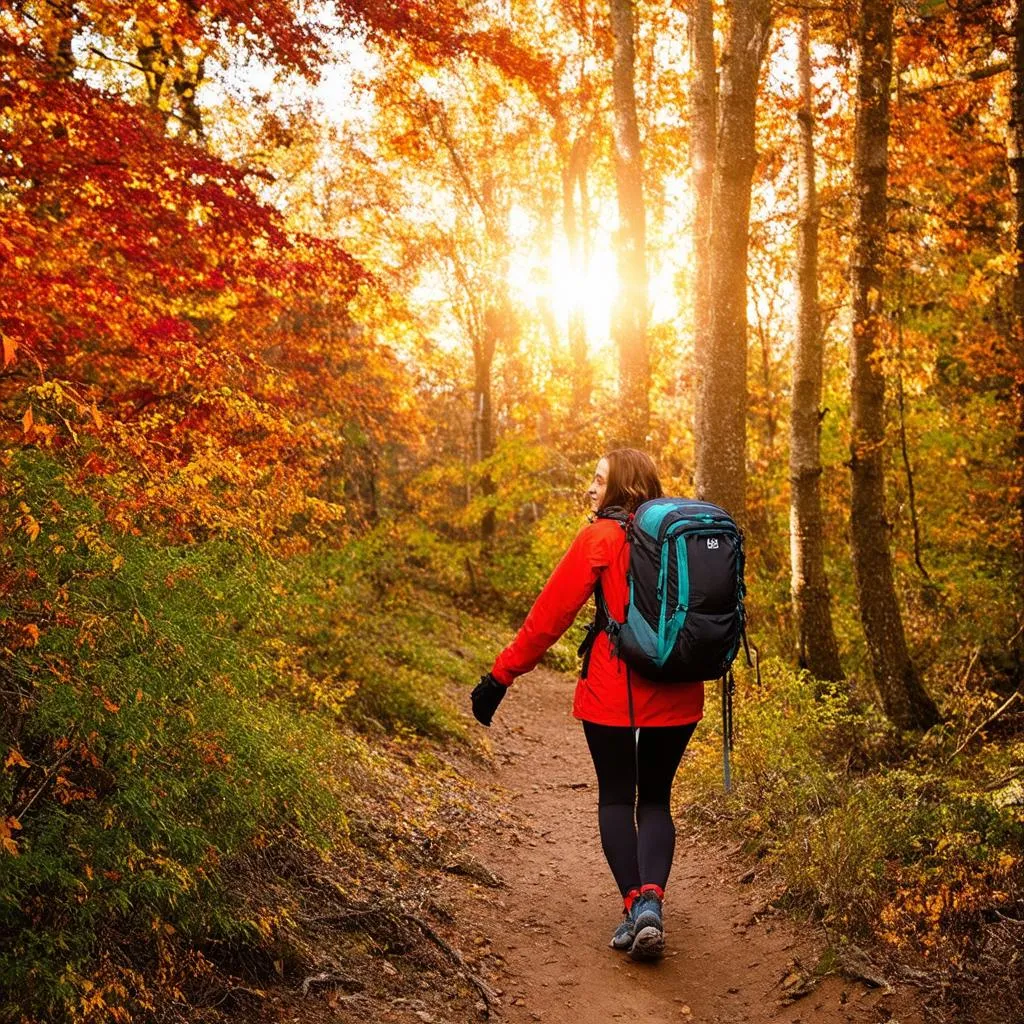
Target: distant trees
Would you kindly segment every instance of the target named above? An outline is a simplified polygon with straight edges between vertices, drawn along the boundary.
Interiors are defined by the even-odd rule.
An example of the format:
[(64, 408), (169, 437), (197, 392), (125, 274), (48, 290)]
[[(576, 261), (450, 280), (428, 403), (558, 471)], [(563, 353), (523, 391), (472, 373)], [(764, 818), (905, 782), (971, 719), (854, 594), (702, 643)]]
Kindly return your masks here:
[[(314, 284), (281, 297), (269, 273), (262, 281), (274, 301), (242, 302), (213, 279), (195, 303), (158, 289), (151, 305), (179, 322), (178, 365), (200, 366), (217, 343), (266, 353), (275, 370), (302, 363), (305, 381), (359, 372), (347, 354), (363, 346), (381, 386), (345, 392), (347, 433), (318, 440), (345, 499), (385, 513), (385, 430), (369, 427), (389, 399), (390, 349), (418, 383), (404, 408), (437, 421), (403, 465), (417, 492), (444, 507), (452, 533), (489, 542), (542, 510), (529, 496), (539, 480), (568, 493), (579, 460), (612, 441), (652, 447), (671, 481), (727, 506), (746, 522), (757, 573), (793, 603), (773, 601), (781, 636), (794, 631), (797, 661), (820, 680), (842, 677), (825, 567), (844, 604), (837, 625), (859, 611), (883, 707), (899, 725), (926, 726), (936, 714), (909, 654), (933, 595), (903, 586), (904, 526), (913, 499), (934, 587), (942, 587), (942, 556), (979, 535), (1024, 493), (1024, 73), (1020, 4), (1006, 5), (1012, 31), (982, 10), (904, 9), (869, 0), (857, 7), (856, 76), (847, 67), (848, 26), (830, 10), (780, 13), (763, 0), (637, 5), (631, 0), (469, 5), (456, 0), (383, 5), (345, 0), (338, 10), (372, 55), (352, 76), (352, 104), (216, 96), (213, 84), (232, 49), (309, 80), (325, 57), (289, 0), (263, 0), (260, 33), (235, 10), (196, 0), (173, 31), (130, 2), (85, 0), (70, 7), (20, 5), (40, 25), (52, 88), (84, 87), (84, 72), (122, 83), (135, 111), (185, 162), (212, 157), (206, 176), (178, 178), (131, 165), (139, 181), (158, 182), (143, 199), (119, 203), (118, 238), (167, 240), (160, 259), (185, 265), (193, 237), (224, 229), (237, 192), (284, 210), (284, 231), (340, 240), (359, 262), (309, 268), (306, 248), (271, 239)], [(30, 368), (18, 321), (40, 317), (25, 288), (3, 282), (5, 389)], [(18, 204), (45, 191), (9, 160), (1, 187), (25, 239), (43, 230)], [(251, 225), (240, 219), (231, 247), (203, 253), (212, 266), (266, 268), (239, 239)], [(604, 319), (614, 283), (582, 284), (587, 269), (615, 257), (619, 286), (608, 331)], [(896, 436), (912, 454), (916, 487), (890, 464)], [(905, 384), (898, 436), (885, 402), (888, 382)], [(332, 388), (309, 388), (326, 423), (342, 401)], [(144, 231), (130, 216), (145, 208), (181, 229)], [(38, 333), (40, 354), (78, 315), (72, 310)], [(809, 17), (815, 18), (815, 56), (835, 69), (811, 83)], [(131, 340), (134, 325), (108, 307), (110, 331)], [(748, 315), (755, 330), (758, 373), (748, 380)], [(355, 450), (365, 450), (372, 473), (355, 486)], [(255, 240), (279, 223), (265, 211), (251, 221)], [(956, 507), (968, 508), (970, 540), (954, 534)], [(53, 256), (85, 266), (81, 239)], [(335, 275), (336, 300), (320, 303), (321, 278)], [(137, 366), (171, 344), (159, 331)], [(149, 287), (132, 248), (125, 273)], [(899, 345), (889, 345), (888, 320), (900, 309)], [(970, 448), (980, 436), (993, 439), (991, 457)], [(693, 312), (691, 356), (681, 307)], [(174, 193), (205, 183), (184, 205)], [(1023, 497), (1014, 526), (1024, 532)]]

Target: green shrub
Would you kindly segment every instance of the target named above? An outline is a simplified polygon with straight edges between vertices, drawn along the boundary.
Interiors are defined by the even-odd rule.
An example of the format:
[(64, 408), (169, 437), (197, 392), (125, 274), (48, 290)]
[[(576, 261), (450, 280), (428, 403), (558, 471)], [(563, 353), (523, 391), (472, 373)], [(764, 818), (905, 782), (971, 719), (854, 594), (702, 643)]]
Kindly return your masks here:
[(693, 814), (725, 818), (785, 886), (785, 903), (815, 916), (848, 937), (880, 939), (927, 955), (941, 948), (946, 956), (960, 956), (982, 907), (1014, 902), (1024, 850), (1024, 818), (1016, 808), (1002, 808), (968, 776), (953, 772), (946, 763), (949, 748), (933, 744), (908, 745), (871, 705), (860, 704), (843, 684), (823, 689), (776, 658), (764, 661), (760, 691), (742, 674), (735, 706), (736, 732), (732, 793), (722, 792), (720, 739), (715, 701), (688, 754), (689, 768), (680, 774), (680, 794)]
[(350, 728), (455, 738), (462, 730), (445, 688), (475, 681), (498, 646), (492, 626), (452, 607), (425, 566), (416, 564), (430, 538), (406, 546), (386, 524), (340, 551), (317, 550), (282, 561), (240, 538), (169, 547), (157, 536), (118, 534), (66, 478), (57, 463), (32, 452), (13, 458), (7, 477), (3, 521), (17, 525), (4, 536), (0, 637), (9, 654), (0, 670), (0, 753), (7, 765), (0, 773), (0, 992), (0, 1019), (132, 1020), (148, 1015), (157, 990), (203, 969), (195, 948), (236, 949), (266, 941), (275, 912), (223, 874), (263, 848), (293, 847), (320, 858), (345, 835), (348, 779), (374, 770)]

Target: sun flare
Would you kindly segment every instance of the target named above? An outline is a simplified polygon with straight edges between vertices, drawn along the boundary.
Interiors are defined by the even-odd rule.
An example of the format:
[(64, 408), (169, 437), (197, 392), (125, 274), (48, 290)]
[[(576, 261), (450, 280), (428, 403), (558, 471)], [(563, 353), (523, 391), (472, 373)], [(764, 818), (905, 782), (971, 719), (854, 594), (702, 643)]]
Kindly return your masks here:
[(598, 248), (591, 253), (587, 268), (580, 267), (571, 257), (568, 246), (562, 239), (555, 243), (547, 264), (512, 262), (509, 273), (509, 284), (525, 302), (536, 307), (545, 307), (556, 320), (563, 335), (567, 332), (570, 318), (575, 310), (581, 310), (584, 318), (588, 348), (593, 352), (609, 345), (611, 314), (618, 286), (614, 254), (608, 249)]

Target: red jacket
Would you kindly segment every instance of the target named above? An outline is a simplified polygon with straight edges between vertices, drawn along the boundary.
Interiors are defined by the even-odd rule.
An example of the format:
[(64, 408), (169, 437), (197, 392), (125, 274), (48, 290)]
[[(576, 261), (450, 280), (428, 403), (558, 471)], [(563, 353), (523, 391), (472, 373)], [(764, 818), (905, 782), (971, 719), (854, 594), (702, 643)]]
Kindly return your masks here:
[[(613, 520), (599, 518), (581, 530), (535, 602), (513, 642), (497, 657), (491, 673), (499, 683), (509, 685), (518, 676), (530, 671), (572, 623), (599, 581), (611, 617), (622, 622), (628, 595), (626, 578), (629, 554), (623, 527)], [(608, 634), (598, 634), (591, 653), (587, 678), (577, 681), (573, 712), (576, 718), (599, 724), (621, 726), (630, 725), (625, 664), (611, 652)], [(703, 717), (704, 686), (702, 682), (654, 683), (630, 672), (636, 726), (671, 726), (696, 722)]]

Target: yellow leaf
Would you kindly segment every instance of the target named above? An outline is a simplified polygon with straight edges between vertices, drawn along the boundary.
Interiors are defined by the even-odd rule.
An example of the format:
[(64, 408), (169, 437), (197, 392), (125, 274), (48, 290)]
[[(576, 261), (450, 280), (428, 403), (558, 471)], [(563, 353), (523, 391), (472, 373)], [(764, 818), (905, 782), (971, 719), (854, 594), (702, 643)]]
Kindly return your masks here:
[(122, 568), (124, 564), (124, 558), (120, 555), (116, 555), (112, 561), (112, 566), (114, 570), (118, 570)]
[(30, 767), (28, 763), (16, 748), (11, 748), (4, 764), (5, 770), (14, 766), (27, 768)]

